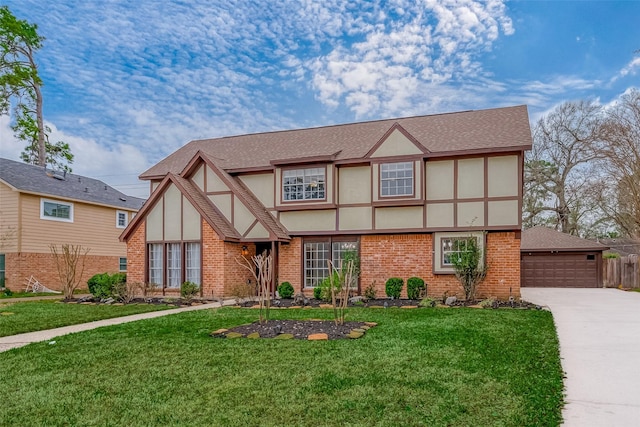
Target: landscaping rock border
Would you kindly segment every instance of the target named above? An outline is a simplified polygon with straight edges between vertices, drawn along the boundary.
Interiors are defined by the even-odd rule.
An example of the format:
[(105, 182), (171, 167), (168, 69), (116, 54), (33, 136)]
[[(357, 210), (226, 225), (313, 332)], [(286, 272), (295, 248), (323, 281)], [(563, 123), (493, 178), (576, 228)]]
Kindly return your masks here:
[(263, 324), (256, 322), (227, 329), (220, 329), (213, 331), (210, 335), (215, 338), (223, 338), (232, 339), (245, 337), (251, 339), (260, 338), (286, 340), (293, 339), (315, 341), (323, 341), (339, 339), (355, 339), (362, 338), (370, 328), (378, 325), (374, 322), (346, 322), (342, 325), (336, 325), (334, 321), (330, 320), (322, 320), (313, 319), (309, 320), (271, 320)]

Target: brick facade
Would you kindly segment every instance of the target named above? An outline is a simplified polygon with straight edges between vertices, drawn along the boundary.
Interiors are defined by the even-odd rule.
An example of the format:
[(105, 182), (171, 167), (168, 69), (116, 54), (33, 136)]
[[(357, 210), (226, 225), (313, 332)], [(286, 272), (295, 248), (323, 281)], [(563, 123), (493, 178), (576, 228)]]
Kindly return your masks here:
[[(464, 298), (464, 290), (453, 274), (433, 274), (433, 234), (397, 234), (393, 235), (363, 235), (360, 239), (360, 262), (361, 266), (360, 291), (373, 284), (379, 297), (385, 297), (385, 283), (389, 277), (401, 277), (405, 282), (401, 297), (406, 297), (406, 280), (414, 275), (426, 280), (428, 297), (440, 298), (445, 294)], [(242, 252), (242, 246), (247, 246), (250, 256), (255, 254), (255, 244), (223, 242), (204, 220), (202, 226), (202, 292), (204, 297), (210, 298), (234, 296), (236, 286), (247, 284), (249, 279), (255, 286), (253, 274), (236, 263)], [(520, 243), (514, 232), (489, 232), (486, 237), (488, 271), (487, 276), (476, 292), (478, 298), (492, 297), (502, 299), (520, 296)], [(308, 295), (312, 295), (312, 289), (303, 289), (302, 278), (303, 238), (295, 237), (287, 244), (279, 244), (277, 283), (289, 281), (297, 292), (302, 290)], [(143, 281), (145, 264), (144, 259), (145, 255), (144, 232), (136, 231), (128, 242), (129, 280)]]
[[(23, 291), (29, 278), (32, 276), (43, 285), (50, 289), (61, 291), (62, 285), (58, 273), (54, 256), (49, 253), (7, 253), (5, 256), (6, 279), (5, 286), (14, 291)], [(84, 265), (84, 271), (80, 279), (78, 289), (87, 289), (87, 282), (89, 278), (96, 274), (105, 272), (114, 273), (119, 272), (119, 257), (109, 256), (93, 256), (89, 253), (86, 257)], [(78, 265), (78, 274), (80, 271), (80, 265)]]

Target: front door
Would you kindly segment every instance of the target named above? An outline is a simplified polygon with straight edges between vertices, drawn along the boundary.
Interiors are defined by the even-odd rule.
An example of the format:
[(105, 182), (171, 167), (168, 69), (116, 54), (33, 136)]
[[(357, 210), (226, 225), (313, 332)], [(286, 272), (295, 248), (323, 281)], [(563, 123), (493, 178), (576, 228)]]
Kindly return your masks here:
[(277, 258), (276, 254), (272, 249), (272, 242), (259, 242), (255, 244), (256, 246), (256, 254), (261, 254), (266, 251), (267, 255), (271, 254), (273, 258), (272, 261), (272, 279), (270, 289), (271, 294), (275, 295), (276, 286), (275, 286), (277, 274)]

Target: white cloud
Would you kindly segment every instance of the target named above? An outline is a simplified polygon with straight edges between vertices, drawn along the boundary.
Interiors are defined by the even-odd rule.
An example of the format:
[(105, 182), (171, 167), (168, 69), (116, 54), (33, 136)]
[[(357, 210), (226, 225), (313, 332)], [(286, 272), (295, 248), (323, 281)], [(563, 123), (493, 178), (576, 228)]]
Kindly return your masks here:
[(343, 102), (358, 116), (393, 115), (417, 105), (430, 105), (426, 111), (434, 111), (439, 104), (436, 99), (430, 104), (425, 98), (427, 89), (433, 89), (433, 83), (448, 84), (461, 80), (476, 79), (484, 74), (475, 57), (490, 48), (502, 29), (503, 34), (513, 34), (513, 28), (502, 1), (479, 2), (475, 1), (442, 1), (428, 0), (417, 4), (398, 2), (397, 16), (391, 17), (387, 14), (372, 15), (372, 26), (360, 33), (355, 30), (350, 31), (364, 40), (336, 47), (326, 55), (308, 61), (308, 66), (313, 74), (312, 84), (320, 101), (333, 108)]
[(621, 69), (618, 74), (611, 79), (612, 83), (628, 75), (635, 75), (638, 69), (640, 69), (640, 56), (637, 56)]

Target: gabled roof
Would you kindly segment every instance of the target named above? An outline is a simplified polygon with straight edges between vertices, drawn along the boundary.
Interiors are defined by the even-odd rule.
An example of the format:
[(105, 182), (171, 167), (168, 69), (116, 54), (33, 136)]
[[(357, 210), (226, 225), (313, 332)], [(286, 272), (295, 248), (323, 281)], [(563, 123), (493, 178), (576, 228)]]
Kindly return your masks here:
[(75, 174), (54, 172), (43, 167), (10, 160), (0, 157), (0, 180), (16, 190), (21, 192), (90, 203), (137, 211), (144, 204), (144, 199), (128, 196), (99, 180)]
[(526, 150), (531, 148), (532, 141), (526, 105), (510, 107), (373, 121), (305, 129), (270, 132), (192, 141), (140, 175), (140, 179), (160, 179), (170, 172), (178, 175), (199, 150), (203, 152), (219, 167), (229, 172), (248, 170), (270, 169), (282, 159), (290, 163), (292, 158), (334, 158), (336, 162), (363, 159), (371, 150), (394, 126), (400, 127), (410, 135), (413, 142), (427, 150), (424, 157)]
[(125, 241), (130, 235), (140, 224), (163, 194), (169, 185), (174, 184), (179, 190), (190, 202), (201, 215), (204, 220), (210, 225), (222, 240), (233, 241), (239, 241), (242, 237), (233, 227), (220, 211), (219, 212), (200, 190), (188, 180), (173, 174), (168, 174), (155, 190), (149, 199), (123, 232), (120, 237), (120, 241)]
[(584, 239), (548, 228), (543, 226), (537, 226), (523, 231), (521, 235), (521, 252), (547, 252), (552, 251), (557, 252), (580, 251), (603, 251), (609, 248), (599, 243)]
[(291, 239), (286, 228), (269, 213), (264, 206), (246, 187), (237, 177), (233, 177), (220, 168), (203, 153), (199, 151), (189, 162), (186, 168), (182, 172), (182, 177), (188, 177), (191, 172), (202, 162), (208, 165), (223, 181), (228, 186), (230, 191), (242, 201), (243, 203), (268, 232), (273, 240), (288, 241)]

